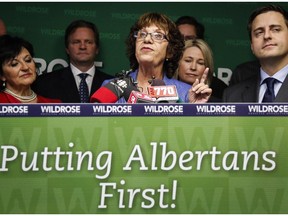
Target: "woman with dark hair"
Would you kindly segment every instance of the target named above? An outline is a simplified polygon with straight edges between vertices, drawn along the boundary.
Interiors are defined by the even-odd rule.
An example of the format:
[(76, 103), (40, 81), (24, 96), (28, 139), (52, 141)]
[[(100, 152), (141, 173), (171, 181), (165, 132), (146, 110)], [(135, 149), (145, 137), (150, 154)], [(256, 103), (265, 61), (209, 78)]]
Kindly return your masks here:
[(9, 35), (0, 36), (0, 91), (0, 103), (60, 103), (61, 101), (57, 99), (49, 99), (36, 94), (31, 88), (31, 84), (36, 80), (37, 73), (36, 72), (36, 65), (33, 59), (34, 52), (32, 44), (25, 40), (21, 38), (17, 37), (13, 37)]
[[(148, 94), (148, 88), (155, 79), (162, 80), (167, 85), (174, 85), (176, 86), (180, 102), (203, 103), (207, 102), (211, 94), (212, 90), (205, 84), (207, 72), (200, 81), (196, 82), (192, 86), (173, 78), (175, 72), (178, 65), (178, 62), (182, 55), (183, 48), (184, 46), (183, 39), (174, 22), (173, 22), (165, 15), (157, 13), (144, 13), (139, 19), (131, 28), (126, 42), (127, 46), (127, 54), (130, 61), (131, 72), (129, 74), (137, 84), (137, 88), (145, 94)], [(119, 103), (125, 103), (124, 98), (120, 98)]]

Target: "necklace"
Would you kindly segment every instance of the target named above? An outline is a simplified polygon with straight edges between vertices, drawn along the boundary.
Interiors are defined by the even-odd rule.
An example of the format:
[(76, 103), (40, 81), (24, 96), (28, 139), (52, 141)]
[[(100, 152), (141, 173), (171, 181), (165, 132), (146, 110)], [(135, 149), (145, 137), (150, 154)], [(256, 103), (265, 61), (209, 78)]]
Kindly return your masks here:
[(32, 92), (31, 95), (27, 96), (24, 96), (18, 95), (10, 90), (6, 88), (5, 88), (4, 92), (16, 98), (22, 102), (25, 103), (33, 101), (37, 96), (35, 92), (32, 89), (31, 92)]

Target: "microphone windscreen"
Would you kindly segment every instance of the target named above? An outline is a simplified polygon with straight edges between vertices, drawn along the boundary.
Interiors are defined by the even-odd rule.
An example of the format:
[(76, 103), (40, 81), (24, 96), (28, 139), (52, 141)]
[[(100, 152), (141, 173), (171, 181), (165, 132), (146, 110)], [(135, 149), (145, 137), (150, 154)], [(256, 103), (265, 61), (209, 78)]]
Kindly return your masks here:
[(126, 77), (122, 79), (118, 78), (110, 80), (109, 82), (97, 90), (92, 96), (90, 100), (90, 102), (106, 103), (114, 103), (118, 101), (122, 96), (124, 96), (126, 101), (127, 101), (132, 91), (138, 91), (138, 90), (134, 83), (132, 78), (130, 77)]
[(155, 103), (155, 99), (152, 98), (148, 95), (138, 91), (132, 91), (127, 101), (127, 103), (135, 104), (136, 103)]
[(106, 84), (105, 86), (100, 87), (91, 97), (90, 102), (93, 103), (115, 103), (119, 99), (118, 95), (109, 88), (108, 89)]
[(129, 101), (128, 100), (130, 96), (132, 91), (134, 91), (139, 92), (138, 88), (134, 85), (129, 85), (124, 91), (123, 96), (125, 100), (125, 101)]

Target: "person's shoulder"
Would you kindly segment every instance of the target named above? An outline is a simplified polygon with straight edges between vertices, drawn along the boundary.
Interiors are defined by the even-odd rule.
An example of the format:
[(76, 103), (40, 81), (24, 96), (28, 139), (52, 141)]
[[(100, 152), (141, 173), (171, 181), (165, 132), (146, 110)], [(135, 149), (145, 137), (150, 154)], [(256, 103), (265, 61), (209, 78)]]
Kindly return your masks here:
[(239, 82), (232, 85), (230, 85), (224, 90), (229, 91), (235, 91), (240, 90), (244, 88), (250, 87), (252, 85), (258, 84), (257, 83), (259, 79), (259, 76), (255, 74), (245, 80)]
[(215, 85), (217, 87), (221, 87), (226, 88), (228, 85), (222, 80), (215, 76), (212, 77), (211, 85)]
[(250, 79), (248, 78), (255, 76), (253, 75), (259, 74), (260, 70), (260, 64), (258, 60), (253, 60), (255, 61), (250, 61), (242, 63), (236, 66), (237, 67), (233, 70), (231, 78), (229, 82), (229, 84), (230, 86), (245, 80)]
[(63, 102), (59, 99), (55, 99), (49, 98), (39, 95), (37, 95), (38, 104), (39, 103), (61, 103)]
[(52, 70), (54, 71), (44, 73), (38, 76), (39, 79), (47, 79), (51, 78), (49, 79), (55, 78), (63, 75), (61, 74), (63, 73), (70, 70), (70, 67), (65, 67), (63, 68), (58, 69), (56, 70)]
[(95, 75), (99, 77), (102, 77), (104, 80), (109, 79), (110, 79), (114, 78), (114, 76), (106, 73), (102, 71), (101, 70), (96, 68)]
[(6, 94), (2, 91), (0, 91), (0, 103), (9, 103), (9, 101), (7, 99)]
[[(259, 76), (255, 75), (247, 79), (234, 84), (229, 86), (225, 89), (223, 93), (222, 102), (257, 102), (255, 101), (254, 101), (257, 96), (256, 95), (257, 88), (259, 81)], [(243, 98), (244, 97), (247, 99), (243, 100)]]
[(241, 63), (235, 67), (238, 69), (241, 68), (239, 69), (246, 68), (253, 68), (257, 69), (260, 68), (260, 64), (258, 60), (251, 60), (253, 61), (249, 61)]

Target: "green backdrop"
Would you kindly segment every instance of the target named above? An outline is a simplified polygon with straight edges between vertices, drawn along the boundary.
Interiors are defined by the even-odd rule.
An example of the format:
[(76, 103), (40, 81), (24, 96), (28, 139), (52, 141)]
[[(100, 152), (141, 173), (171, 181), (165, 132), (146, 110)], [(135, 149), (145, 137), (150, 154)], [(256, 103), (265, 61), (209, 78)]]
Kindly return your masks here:
[[(150, 2), (145, 2), (47, 2), (0, 2), (0, 15), (5, 22), (9, 33), (22, 36), (31, 41), (35, 47), (36, 53), (36, 60), (41, 67), (40, 72), (46, 72), (66, 64), (66, 55), (64, 49), (64, 42), (63, 37), (66, 26), (73, 20), (78, 19), (85, 19), (94, 22), (98, 27), (101, 34), (101, 47), (100, 54), (97, 59), (98, 64), (105, 73), (114, 74), (124, 69), (129, 69), (129, 64), (125, 52), (125, 40), (131, 26), (142, 13), (147, 12), (159, 12), (164, 13), (174, 20), (183, 15), (192, 15), (205, 25), (206, 31), (206, 39), (214, 52), (215, 64), (215, 74), (220, 78), (227, 83), (235, 66), (243, 62), (255, 59), (250, 50), (250, 44), (246, 28), (247, 20), (251, 12), (257, 7), (268, 4), (268, 2), (263, 3), (259, 2), (177, 2)], [(282, 2), (278, 4), (288, 9), (287, 3)]]
[[(105, 213), (185, 213), (232, 214), (273, 213), (288, 213), (288, 146), (287, 117), (235, 117), (216, 116), (212, 117), (175, 117), (171, 116), (121, 117), (49, 117), (2, 117), (0, 123), (0, 213)], [(77, 171), (77, 155), (88, 152), (93, 156), (91, 170), (87, 167), (88, 163), (86, 159)], [(111, 152), (110, 169), (106, 165), (105, 152)], [(244, 159), (245, 152), (253, 155), (245, 166)], [(22, 167), (29, 167), (33, 160), (35, 170), (24, 171)], [(124, 169), (132, 155), (134, 159), (130, 166), (131, 170)], [(214, 149), (218, 151), (214, 159), (208, 154)], [(147, 190), (146, 196), (153, 197), (153, 201), (142, 195), (142, 190)], [(197, 153), (208, 152), (201, 160)], [(194, 153), (194, 157), (189, 159), (187, 151)], [(141, 191), (133, 196), (129, 193), (136, 190)], [(47, 160), (42, 158), (46, 147)], [(173, 164), (172, 154), (178, 158)], [(142, 204), (151, 205), (150, 208), (144, 208)], [(104, 176), (103, 180), (94, 176)], [(162, 151), (165, 142), (166, 151)], [(166, 163), (160, 165), (167, 157)], [(134, 149), (138, 147), (137, 155)], [(162, 198), (158, 190), (162, 191)], [(75, 167), (70, 170), (66, 167)], [(105, 184), (106, 190), (102, 191)]]

